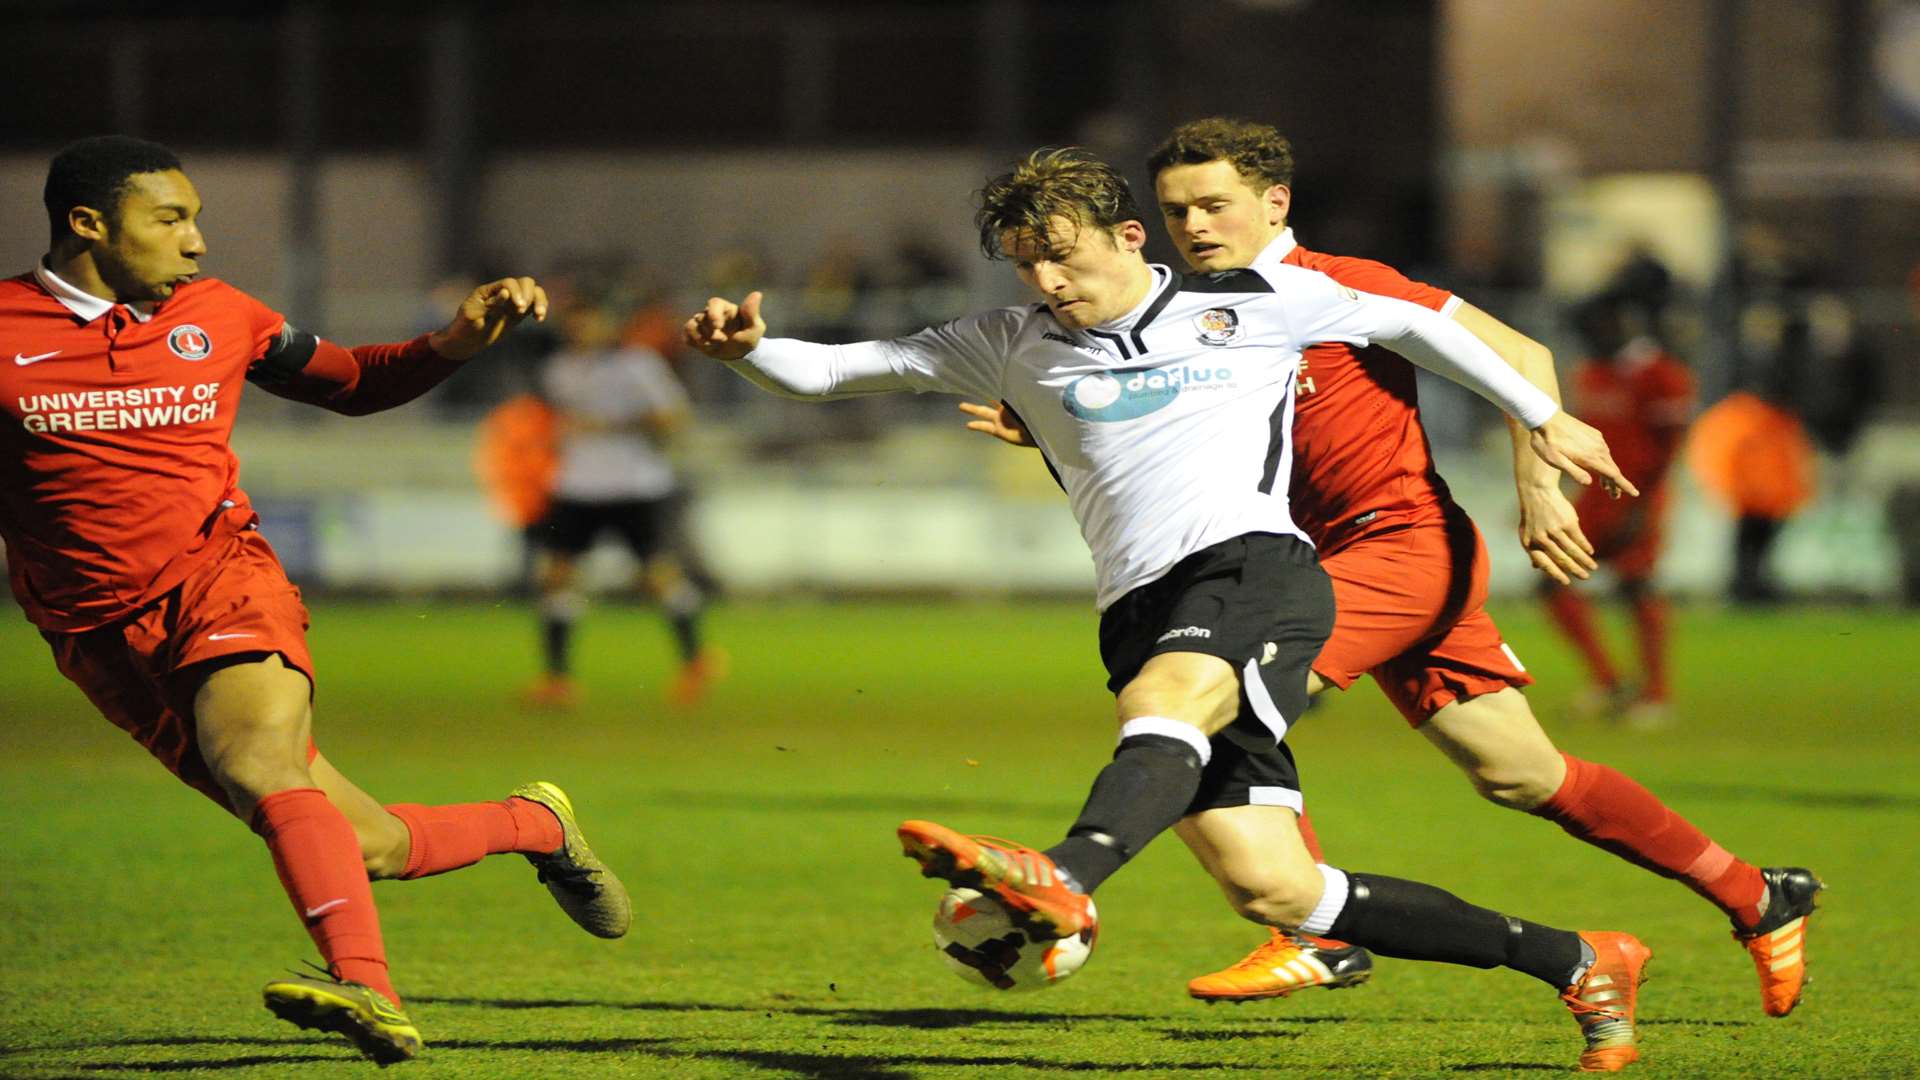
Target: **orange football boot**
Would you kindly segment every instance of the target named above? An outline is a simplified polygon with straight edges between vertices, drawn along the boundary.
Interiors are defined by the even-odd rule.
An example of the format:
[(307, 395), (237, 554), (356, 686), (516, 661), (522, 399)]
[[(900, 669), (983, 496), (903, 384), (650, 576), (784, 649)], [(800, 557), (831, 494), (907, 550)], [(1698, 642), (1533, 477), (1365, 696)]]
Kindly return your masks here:
[(542, 676), (538, 681), (520, 692), (518, 699), (522, 705), (532, 708), (561, 711), (571, 710), (580, 704), (581, 694), (577, 684), (568, 676), (548, 673)]
[(1645, 970), (1653, 952), (1632, 935), (1619, 932), (1579, 932), (1579, 937), (1594, 951), (1596, 959), (1579, 982), (1561, 993), (1561, 998), (1582, 1028), (1586, 1046), (1579, 1058), (1579, 1071), (1617, 1071), (1639, 1059), (1634, 1021), (1638, 986), (1646, 977)]
[(1093, 920), (1090, 898), (1074, 888), (1046, 854), (994, 837), (965, 835), (929, 821), (909, 820), (896, 830), (905, 854), (920, 864), (923, 876), (941, 878), (956, 886), (996, 893), (1028, 934), (1036, 940), (1067, 938), (1091, 927)]
[(1783, 1017), (1791, 1013), (1800, 1001), (1807, 978), (1805, 943), (1809, 920), (1816, 908), (1815, 897), (1825, 886), (1811, 871), (1801, 868), (1764, 868), (1761, 872), (1767, 884), (1767, 908), (1760, 922), (1751, 930), (1734, 930), (1733, 938), (1744, 946), (1753, 959), (1761, 986), (1763, 1010), (1768, 1016)]
[(1236, 1002), (1287, 996), (1296, 991), (1318, 986), (1335, 989), (1358, 985), (1370, 979), (1373, 967), (1372, 957), (1364, 948), (1310, 937), (1294, 936), (1273, 928), (1269, 939), (1237, 963), (1225, 969), (1190, 980), (1187, 988), (1191, 997), (1211, 1003), (1224, 1000)]
[(666, 694), (668, 702), (675, 707), (687, 708), (697, 705), (705, 696), (712, 683), (728, 674), (729, 664), (726, 654), (717, 648), (708, 647), (702, 649), (691, 659), (682, 664), (669, 686)]

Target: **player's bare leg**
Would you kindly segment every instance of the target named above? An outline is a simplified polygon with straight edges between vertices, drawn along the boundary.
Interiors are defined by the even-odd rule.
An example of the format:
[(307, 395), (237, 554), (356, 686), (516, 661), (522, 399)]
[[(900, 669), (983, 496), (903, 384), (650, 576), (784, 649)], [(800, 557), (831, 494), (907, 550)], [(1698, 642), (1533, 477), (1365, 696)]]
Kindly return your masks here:
[(285, 1020), (346, 1035), (368, 1056), (385, 1063), (413, 1056), (421, 1046), (420, 1034), (402, 1010), (388, 975), (384, 946), (359, 840), (351, 823), (316, 784), (307, 762), (311, 720), (308, 678), (272, 653), (261, 660), (229, 664), (209, 673), (194, 692), (192, 702), (199, 751), (234, 809), (266, 841), (284, 888), (326, 963), (322, 978), (297, 975), (268, 983), (263, 993), (267, 1006)]
[[(1734, 856), (1636, 782), (1609, 767), (1564, 754), (1553, 746), (1519, 690), (1511, 688), (1447, 704), (1420, 727), (1428, 739), (1460, 767), (1483, 797), (1496, 804), (1544, 817), (1575, 837), (1656, 874), (1681, 881), (1730, 917), (1737, 940), (1753, 955), (1760, 976), (1764, 1010), (1770, 1015), (1785, 1016), (1798, 1003), (1805, 982), (1804, 933), (1820, 883), (1809, 871), (1795, 868), (1761, 869)], [(1772, 934), (1783, 933), (1790, 963), (1774, 963)]]
[(1565, 781), (1567, 765), (1533, 714), (1525, 694), (1512, 687), (1450, 703), (1439, 710), (1418, 730), (1462, 770), (1483, 798), (1506, 808), (1530, 811), (1547, 802)]
[(1218, 883), (1229, 902), (1242, 917), (1274, 928), (1272, 937), (1236, 964), (1189, 981), (1189, 994), (1202, 1001), (1244, 1001), (1285, 996), (1317, 985), (1333, 989), (1357, 985), (1369, 979), (1374, 964), (1366, 950), (1357, 946), (1298, 937), (1289, 931), (1307, 919), (1324, 883), (1313, 856), (1300, 831), (1298, 819), (1290, 807), (1251, 805), (1213, 809), (1182, 819), (1174, 830)]

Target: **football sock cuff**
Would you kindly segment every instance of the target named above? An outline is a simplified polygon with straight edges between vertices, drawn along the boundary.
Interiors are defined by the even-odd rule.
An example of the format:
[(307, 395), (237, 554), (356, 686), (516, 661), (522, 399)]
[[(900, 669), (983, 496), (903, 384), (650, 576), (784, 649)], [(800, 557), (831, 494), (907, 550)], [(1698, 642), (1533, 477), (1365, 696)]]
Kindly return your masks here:
[(1350, 884), (1348, 875), (1343, 871), (1323, 863), (1317, 867), (1324, 880), (1323, 892), (1311, 915), (1296, 928), (1300, 933), (1318, 936), (1328, 934), (1349, 900)]
[(1192, 724), (1167, 718), (1147, 716), (1134, 718), (1122, 725), (1117, 739), (1116, 758), (1132, 738), (1147, 736), (1156, 736), (1177, 741), (1191, 749), (1196, 756), (1198, 765), (1203, 768), (1211, 759), (1211, 743), (1207, 736)]

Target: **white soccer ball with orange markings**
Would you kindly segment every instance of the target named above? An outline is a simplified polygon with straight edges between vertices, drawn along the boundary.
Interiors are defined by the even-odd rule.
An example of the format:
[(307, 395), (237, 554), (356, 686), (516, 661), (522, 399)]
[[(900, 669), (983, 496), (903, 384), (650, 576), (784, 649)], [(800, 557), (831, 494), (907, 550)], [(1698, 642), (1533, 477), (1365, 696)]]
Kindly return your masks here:
[(946, 963), (966, 981), (997, 990), (1037, 990), (1070, 977), (1087, 962), (1097, 937), (1098, 915), (1089, 902), (1090, 926), (1075, 936), (1035, 942), (1018, 926), (998, 897), (967, 888), (953, 888), (942, 897), (933, 922), (934, 941)]

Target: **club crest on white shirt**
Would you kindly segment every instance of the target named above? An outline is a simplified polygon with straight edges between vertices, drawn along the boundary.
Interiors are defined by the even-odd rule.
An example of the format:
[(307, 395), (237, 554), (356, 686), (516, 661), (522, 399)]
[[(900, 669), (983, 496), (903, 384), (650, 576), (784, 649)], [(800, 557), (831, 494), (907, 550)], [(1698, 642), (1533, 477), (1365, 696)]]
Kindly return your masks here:
[(1194, 321), (1201, 343), (1212, 346), (1223, 346), (1231, 343), (1243, 335), (1244, 328), (1233, 308), (1210, 308), (1195, 316)]
[(169, 349), (182, 359), (193, 361), (205, 359), (212, 351), (211, 339), (202, 328), (192, 324), (183, 324), (174, 328), (168, 335), (167, 342)]

